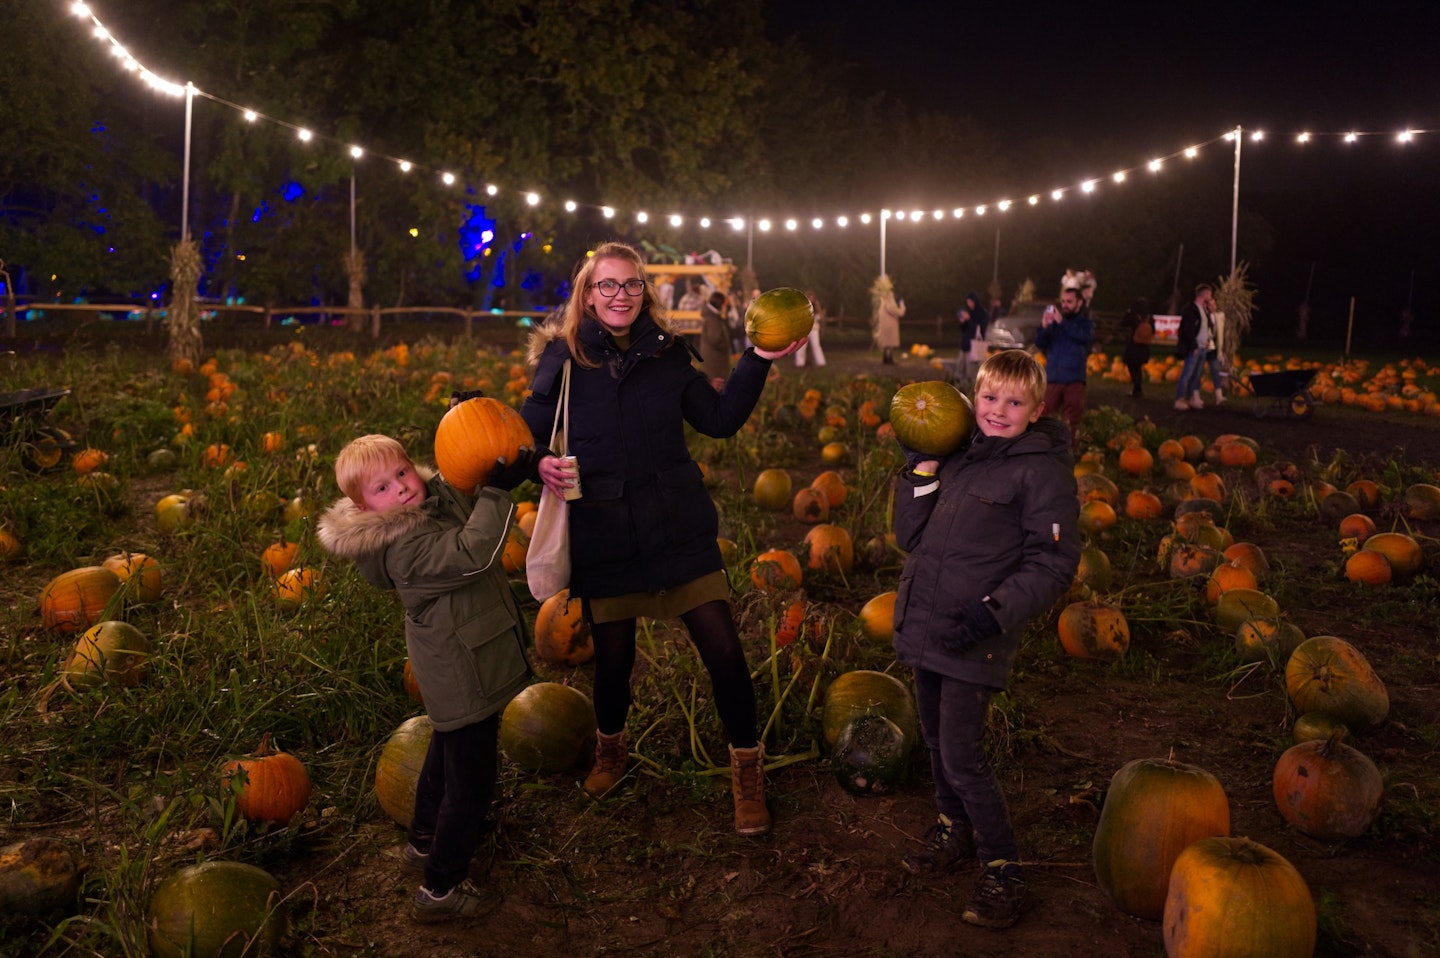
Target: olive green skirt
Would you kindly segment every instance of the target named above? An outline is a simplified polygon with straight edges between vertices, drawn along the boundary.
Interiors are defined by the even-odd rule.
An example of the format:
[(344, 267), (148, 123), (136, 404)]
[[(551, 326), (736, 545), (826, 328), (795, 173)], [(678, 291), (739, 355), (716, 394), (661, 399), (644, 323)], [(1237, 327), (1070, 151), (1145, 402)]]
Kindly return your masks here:
[(585, 599), (590, 620), (598, 624), (634, 618), (669, 619), (675, 618), (701, 605), (718, 599), (728, 601), (731, 596), (726, 571), (718, 570), (669, 589), (652, 592), (636, 592), (619, 596)]

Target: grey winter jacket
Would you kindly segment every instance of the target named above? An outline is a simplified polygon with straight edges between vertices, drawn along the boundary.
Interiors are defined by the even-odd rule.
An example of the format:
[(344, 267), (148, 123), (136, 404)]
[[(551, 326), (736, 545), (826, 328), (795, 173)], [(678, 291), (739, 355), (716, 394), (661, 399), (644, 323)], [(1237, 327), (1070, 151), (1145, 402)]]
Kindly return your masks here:
[(475, 723), (499, 711), (528, 684), (531, 674), (525, 651), (527, 636), (523, 616), (509, 586), (501, 560), (514, 508), (506, 492), (483, 487), (474, 503), (430, 470), (419, 466), (416, 472), (426, 481), (427, 497), (422, 503), (378, 512), (360, 510), (349, 498), (340, 498), (325, 511), (317, 526), (319, 541), (329, 552), (354, 560), (363, 577), (378, 588), (397, 591), (406, 611), (405, 630), (407, 652), (428, 713), (437, 731), (448, 731)]
[[(1057, 420), (1043, 417), (1017, 437), (996, 439), (981, 435), (942, 462), (934, 478), (903, 471), (896, 492), (894, 524), (898, 547), (909, 553), (901, 574), (895, 608), (893, 645), (900, 663), (1001, 690), (1008, 684), (1020, 638), (1029, 619), (1047, 611), (1072, 581), (1079, 560), (1078, 503), (1067, 428)], [(940, 638), (954, 629), (966, 606), (989, 596), (987, 605), (1003, 630), (958, 656), (944, 648)]]

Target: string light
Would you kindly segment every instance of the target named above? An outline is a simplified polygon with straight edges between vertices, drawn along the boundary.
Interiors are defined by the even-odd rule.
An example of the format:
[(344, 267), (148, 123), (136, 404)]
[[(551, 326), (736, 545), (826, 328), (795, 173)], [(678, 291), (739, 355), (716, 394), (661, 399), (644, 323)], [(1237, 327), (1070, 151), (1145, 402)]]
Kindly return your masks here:
[[(292, 130), (299, 141), (307, 143), (319, 139), (338, 144), (334, 138), (318, 135), (308, 128), (274, 118), (186, 84), (166, 80), (142, 65), (96, 16), (88, 4), (79, 0), (69, 6), (75, 16), (89, 21), (92, 35), (103, 44), (124, 71), (135, 74), (148, 86), (168, 96), (200, 96), (238, 112), (248, 124), (264, 120)], [(1152, 174), (1161, 172), (1166, 159), (1179, 156), (1194, 160), (1205, 146), (1221, 140), (1232, 143), (1241, 131), (1237, 126), (1211, 140), (1188, 146), (1168, 155), (1156, 157), (1143, 164)], [(1333, 136), (1353, 145), (1362, 136), (1388, 135), (1375, 131), (1352, 130), (1344, 133), (1317, 134), (1307, 130), (1296, 134), (1297, 144), (1311, 144), (1317, 136)], [(579, 203), (572, 199), (562, 203), (566, 213), (576, 213), (582, 208), (597, 210), (608, 221), (618, 216), (616, 207)], [(925, 219), (923, 211), (893, 211), (881, 208), (878, 218), (920, 223)], [(1398, 144), (1412, 144), (1420, 134), (1439, 133), (1440, 129), (1406, 129), (1392, 134)], [(1005, 213), (1013, 202), (1003, 199), (971, 207), (977, 216), (983, 216), (992, 205)], [(403, 174), (417, 168), (412, 161), (378, 153), (374, 154), (394, 163)], [(456, 174), (431, 169), (447, 187), (457, 183)], [(541, 193), (533, 191), (523, 194), (526, 203), (533, 207), (543, 203)], [(353, 159), (359, 160), (369, 151), (356, 143), (346, 147)], [(736, 215), (727, 220), (736, 231), (742, 230), (752, 221)], [(1050, 201), (1059, 202), (1072, 187), (1058, 187), (1049, 192)], [(855, 218), (861, 225), (871, 225), (876, 215), (862, 210)], [(1113, 172), (1110, 179), (1117, 184), (1125, 181), (1134, 168)], [(847, 228), (852, 218), (847, 214), (832, 217), (835, 227)], [(1079, 187), (1085, 193), (1093, 193), (1099, 181), (1091, 179), (1080, 182)], [(1043, 194), (1034, 192), (1025, 199), (1028, 206), (1039, 207)], [(683, 227), (684, 217), (678, 213), (666, 217), (673, 228)], [(498, 196), (501, 187), (489, 182), (482, 189), (490, 197)], [(1252, 142), (1264, 142), (1265, 130), (1248, 131)], [(634, 222), (644, 224), (650, 219), (647, 213), (637, 210), (633, 215)], [(771, 228), (771, 219), (761, 218), (753, 221), (764, 232)], [(950, 218), (963, 219), (967, 207), (953, 207)], [(818, 215), (810, 221), (816, 231), (824, 228), (826, 220)], [(929, 217), (937, 223), (945, 219), (943, 209), (936, 208)], [(696, 217), (701, 228), (710, 228), (710, 216)], [(791, 219), (784, 220), (787, 229), (797, 229), (798, 221)]]
[(795, 231), (798, 227), (798, 221), (793, 218), (788, 218), (784, 224), (787, 231)]

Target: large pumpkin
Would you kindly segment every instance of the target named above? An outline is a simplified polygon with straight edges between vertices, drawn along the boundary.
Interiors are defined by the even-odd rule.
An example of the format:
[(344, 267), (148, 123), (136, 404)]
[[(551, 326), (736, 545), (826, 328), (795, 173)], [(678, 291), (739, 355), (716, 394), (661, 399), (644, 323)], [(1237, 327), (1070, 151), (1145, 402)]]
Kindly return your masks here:
[(82, 631), (99, 622), (121, 586), (120, 579), (111, 571), (100, 566), (87, 566), (63, 573), (51, 580), (43, 589), (39, 601), (44, 627), (67, 633)]
[(1094, 865), (1099, 885), (1124, 913), (1156, 921), (1163, 915), (1171, 868), (1185, 847), (1202, 838), (1229, 835), (1230, 813), (1227, 797), (1218, 780), (1206, 770), (1172, 760), (1140, 759), (1127, 763), (1112, 777), (1096, 830), (1093, 847)]
[(845, 726), (858, 716), (872, 713), (882, 715), (897, 725), (905, 735), (907, 755), (919, 737), (918, 714), (910, 688), (895, 677), (885, 673), (867, 670), (854, 670), (840, 675), (827, 687), (821, 715), (822, 730), (826, 745), (833, 748)]
[(567, 588), (544, 600), (537, 614), (534, 632), (534, 645), (537, 655), (548, 664), (569, 667), (579, 666), (591, 660), (594, 654), (590, 629), (582, 615), (582, 601), (578, 598), (571, 598)]
[(1311, 958), (1317, 938), (1315, 906), (1309, 888), (1293, 865), (1278, 853), (1249, 839), (1220, 836), (1200, 839), (1180, 853), (1171, 872), (1163, 916), (1163, 940), (1168, 958)]
[(441, 420), (435, 434), (435, 460), (443, 478), (457, 489), (469, 494), (478, 486), (484, 485), (500, 456), (513, 464), (522, 446), (533, 446), (535, 442), (529, 427), (517, 411), (503, 403), (487, 397), (479, 397), (460, 403), (447, 411)]
[(57, 909), (72, 910), (80, 887), (80, 871), (75, 858), (64, 844), (54, 838), (36, 837), (0, 848), (0, 915), (21, 915), (40, 916)]
[(792, 343), (808, 336), (814, 324), (814, 309), (804, 292), (793, 288), (781, 287), (764, 292), (748, 306), (745, 316), (746, 335), (757, 348), (768, 350), (782, 350)]
[(1063, 610), (1058, 620), (1058, 637), (1068, 654), (1082, 659), (1105, 660), (1117, 658), (1127, 650), (1130, 640), (1128, 624), (1122, 612), (1113, 606), (1095, 600), (1071, 603)]
[(1215, 622), (1224, 632), (1233, 633), (1243, 622), (1256, 618), (1266, 618), (1279, 619), (1280, 609), (1275, 599), (1262, 591), (1245, 588), (1232, 588), (1220, 595), (1212, 611)]
[(1385, 556), (1395, 575), (1403, 577), (1411, 575), (1420, 569), (1423, 562), (1423, 552), (1417, 541), (1407, 534), (1396, 532), (1382, 532), (1366, 538), (1362, 549), (1378, 552)]
[(1389, 699), (1385, 685), (1359, 650), (1345, 640), (1332, 636), (1314, 636), (1299, 645), (1291, 655), (1286, 667), (1286, 690), (1299, 713), (1318, 712), (1331, 716), (1356, 731), (1363, 731), (1382, 724), (1388, 715)]
[(1412, 485), (1405, 490), (1401, 507), (1403, 514), (1410, 518), (1425, 521), (1440, 519), (1440, 488), (1434, 485), (1421, 483)]
[(297, 757), (273, 748), (269, 732), (263, 735), (257, 750), (248, 757), (227, 762), (222, 769), (223, 787), (236, 789), (237, 810), (248, 820), (268, 822), (285, 827), (308, 804), (313, 788), (306, 768)]
[(384, 745), (376, 765), (375, 788), (377, 799), (383, 810), (399, 825), (407, 828), (413, 819), (417, 782), (423, 766), (433, 732), (433, 727), (428, 715), (419, 715), (406, 720), (391, 735)]
[(270, 954), (276, 950), (288, 922), (277, 880), (260, 868), (242, 863), (213, 860), (181, 869), (161, 884), (151, 899), (147, 915), (147, 940), (153, 958), (178, 958), (203, 955), (207, 958), (237, 958), (241, 955)]
[(534, 683), (520, 692), (505, 708), (500, 726), (500, 744), (507, 758), (529, 773), (553, 774), (575, 767), (593, 748), (596, 729), (595, 715), (590, 699), (579, 689), (553, 682)]
[(896, 437), (903, 445), (917, 452), (932, 456), (946, 456), (958, 449), (975, 429), (975, 417), (971, 401), (953, 385), (942, 381), (928, 381), (906, 385), (897, 391), (891, 401), (889, 421)]
[(792, 479), (785, 470), (776, 468), (762, 470), (757, 476), (753, 488), (753, 498), (760, 507), (774, 511), (784, 509), (791, 501)]
[(1273, 795), (1282, 817), (1302, 832), (1321, 841), (1333, 842), (1358, 837), (1368, 829), (1378, 815), (1383, 794), (1381, 773), (1367, 756), (1342, 742), (1347, 730), (1341, 727), (1333, 730), (1328, 738), (1299, 743), (1287, 750), (1278, 761), (1273, 774)]
[(132, 625), (114, 620), (98, 623), (82, 634), (64, 668), (63, 677), (71, 688), (90, 688), (106, 683), (124, 686), (135, 686), (145, 677), (151, 645), (147, 637)]
[(893, 790), (903, 777), (907, 764), (909, 745), (904, 732), (893, 722), (883, 715), (871, 713), (858, 716), (848, 722), (840, 732), (831, 755), (831, 763), (838, 782), (849, 793), (859, 796), (887, 794)]

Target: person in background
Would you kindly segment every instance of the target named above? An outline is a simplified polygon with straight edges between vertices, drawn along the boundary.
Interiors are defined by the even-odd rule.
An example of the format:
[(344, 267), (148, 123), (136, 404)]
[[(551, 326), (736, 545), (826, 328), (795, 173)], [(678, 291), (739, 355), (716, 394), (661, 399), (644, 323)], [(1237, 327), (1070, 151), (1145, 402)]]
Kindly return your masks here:
[(1144, 378), (1144, 366), (1150, 359), (1150, 348), (1154, 335), (1153, 315), (1146, 298), (1137, 298), (1124, 316), (1122, 327), (1126, 335), (1126, 346), (1122, 355), (1122, 361), (1130, 373), (1132, 387), (1131, 394), (1134, 398), (1141, 398)]
[(1062, 293), (1058, 309), (1047, 307), (1036, 335), (1036, 346), (1046, 354), (1048, 383), (1044, 398), (1044, 410), (1047, 414), (1062, 417), (1070, 428), (1072, 444), (1078, 441), (1078, 430), (1084, 406), (1088, 357), (1094, 334), (1094, 325), (1085, 306), (1079, 288), (1069, 288)]
[(903, 299), (897, 299), (891, 279), (885, 274), (881, 274), (874, 283), (871, 290), (872, 310), (872, 320), (876, 345), (882, 350), (882, 364), (894, 364), (893, 351), (900, 347), (899, 320), (905, 315), (906, 307)]
[(500, 902), (497, 890), (467, 878), (496, 782), (501, 709), (530, 682), (525, 617), (514, 598), (501, 559), (514, 513), (509, 490), (535, 475), (539, 453), (526, 446), (510, 465), (502, 458), (480, 489), (458, 491), (431, 470), (414, 466), (399, 441), (374, 433), (349, 442), (336, 457), (335, 475), (343, 495), (321, 515), (316, 536), (327, 551), (352, 560), (370, 585), (397, 592), (405, 610), (405, 648), (434, 730), (417, 782), (413, 818), (400, 857), (405, 866), (425, 876), (411, 899), (412, 918), (425, 923), (484, 914)]
[(766, 804), (763, 749), (758, 737), (754, 686), (729, 603), (730, 589), (718, 543), (719, 515), (686, 443), (686, 426), (716, 439), (732, 436), (745, 424), (761, 395), (773, 360), (792, 354), (799, 342), (780, 350), (746, 349), (718, 392), (691, 361), (692, 355), (671, 329), (636, 249), (611, 241), (598, 246), (579, 266), (562, 322), (537, 328), (530, 341), (529, 360), (535, 371), (521, 414), (542, 446), (551, 434), (558, 414), (564, 363), (570, 361), (567, 439), (574, 462), (547, 455), (539, 461), (539, 478), (558, 496), (578, 483), (583, 494), (569, 503), (570, 595), (579, 599), (594, 649), (593, 699), (598, 731), (594, 763), (583, 786), (597, 800), (609, 794), (626, 776), (629, 759), (626, 732), (636, 655), (637, 619), (681, 619), (710, 677), (714, 702), (729, 740), (735, 829), (742, 836), (768, 833), (772, 816)]
[(1199, 392), (1199, 384), (1203, 366), (1209, 346), (1209, 330), (1214, 327), (1213, 314), (1214, 307), (1213, 288), (1208, 282), (1196, 285), (1193, 301), (1182, 310), (1177, 333), (1176, 357), (1182, 360), (1181, 372), (1176, 382), (1174, 409), (1181, 410), (1203, 408), (1204, 404)]
[(807, 338), (795, 353), (794, 358), (796, 367), (802, 367), (806, 364), (807, 352), (815, 367), (822, 367), (826, 365), (826, 359), (820, 343), (821, 328), (825, 320), (824, 310), (813, 290), (807, 290), (806, 295), (811, 305), (814, 315), (814, 322)]
[(975, 374), (988, 353), (985, 338), (989, 325), (989, 315), (980, 302), (977, 294), (972, 292), (966, 295), (965, 303), (958, 312), (960, 323), (960, 348), (957, 363), (957, 378), (967, 383), (973, 380)]
[(731, 351), (732, 356), (737, 356), (744, 350), (746, 337), (744, 322), (744, 309), (741, 305), (741, 293), (739, 289), (733, 287), (727, 292), (724, 313), (730, 337)]
[(701, 307), (702, 326), (700, 350), (703, 368), (706, 375), (717, 389), (722, 388), (731, 368), (730, 335), (722, 312), (726, 299), (723, 293), (715, 290)]
[(972, 440), (941, 461), (907, 449), (896, 495), (894, 521), (897, 545), (907, 553), (896, 593), (893, 644), (898, 662), (913, 670), (918, 710), (934, 783), (938, 818), (923, 847), (903, 857), (903, 866), (914, 875), (942, 871), (978, 857), (982, 870), (961, 921), (990, 928), (1006, 928), (1017, 920), (1027, 887), (1006, 802), (984, 747), (991, 697), (1008, 686), (1021, 638), (1030, 619), (1045, 614), (1072, 582), (1081, 550), (1070, 438), (1064, 424), (1041, 415), (1046, 371), (1025, 350), (1011, 349), (992, 355), (978, 370), (974, 395), (977, 430)]

